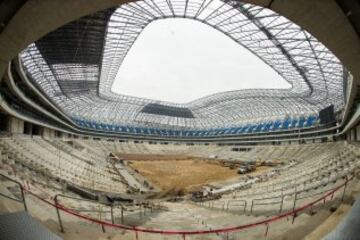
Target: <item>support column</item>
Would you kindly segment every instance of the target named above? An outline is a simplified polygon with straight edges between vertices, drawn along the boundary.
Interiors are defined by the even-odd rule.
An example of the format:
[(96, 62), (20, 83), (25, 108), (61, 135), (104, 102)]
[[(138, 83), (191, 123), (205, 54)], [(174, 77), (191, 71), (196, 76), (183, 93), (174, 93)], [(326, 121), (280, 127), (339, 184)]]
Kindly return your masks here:
[(45, 138), (54, 138), (55, 136), (55, 130), (47, 128), (44, 128), (42, 133), (42, 137)]
[(355, 127), (356, 134), (356, 138), (355, 141), (360, 141), (360, 125), (359, 125)]
[(8, 132), (14, 134), (23, 134), (24, 130), (24, 121), (21, 120), (14, 117), (10, 117), (8, 121)]

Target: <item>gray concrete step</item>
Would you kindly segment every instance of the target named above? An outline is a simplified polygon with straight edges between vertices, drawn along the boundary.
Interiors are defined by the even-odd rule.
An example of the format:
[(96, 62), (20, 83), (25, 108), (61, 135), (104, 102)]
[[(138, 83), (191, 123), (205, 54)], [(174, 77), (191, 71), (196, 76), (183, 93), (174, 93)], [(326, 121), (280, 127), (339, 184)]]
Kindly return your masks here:
[(325, 236), (323, 240), (339, 240), (337, 239), (355, 240), (360, 239), (360, 196), (358, 196), (358, 197), (351, 209), (334, 230), (333, 230), (326, 236)]
[(0, 215), (0, 240), (33, 240), (37, 239), (46, 240), (61, 240), (61, 238), (51, 232), (39, 222), (24, 211), (19, 212)]

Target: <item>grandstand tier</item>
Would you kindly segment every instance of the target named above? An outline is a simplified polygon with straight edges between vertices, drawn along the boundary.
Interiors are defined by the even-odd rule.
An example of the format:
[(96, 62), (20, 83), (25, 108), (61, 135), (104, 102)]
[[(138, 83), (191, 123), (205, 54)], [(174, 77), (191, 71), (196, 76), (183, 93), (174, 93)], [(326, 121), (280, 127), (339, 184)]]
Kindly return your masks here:
[[(343, 141), (337, 142), (283, 145), (278, 146), (268, 145), (248, 146), (246, 151), (234, 151), (233, 147), (177, 144), (156, 144), (97, 140), (87, 139), (55, 139), (29, 138), (25, 136), (13, 138), (2, 138), (0, 142), (1, 162), (0, 174), (14, 179), (32, 192), (48, 201), (53, 201), (54, 197), (64, 206), (92, 219), (99, 219), (109, 222), (135, 225), (150, 228), (181, 230), (202, 229), (202, 223), (217, 228), (255, 220), (259, 216), (276, 216), (281, 213), (291, 212), (294, 208), (304, 206), (333, 191), (344, 184), (356, 174), (359, 167), (360, 147)], [(140, 178), (128, 168), (128, 162), (133, 160), (119, 159), (113, 163), (109, 158), (109, 153), (121, 156), (137, 155), (137, 158), (144, 159), (148, 156), (177, 156), (178, 161), (193, 159), (197, 161), (234, 163), (277, 162), (266, 170), (244, 175), (224, 181), (207, 182), (203, 189), (213, 188), (210, 193), (219, 197), (196, 200), (191, 195), (176, 195), (181, 192), (168, 191), (163, 192), (155, 186), (151, 188), (140, 179), (152, 184), (150, 179)], [(340, 205), (345, 196), (352, 196), (350, 189), (355, 189), (358, 184), (353, 181), (345, 192), (336, 191), (323, 202), (313, 204), (310, 210), (314, 212)], [(78, 226), (78, 220), (64, 214), (61, 219), (65, 233)], [(37, 197), (26, 195), (28, 208), (38, 215), (36, 208), (42, 207)], [(16, 187), (3, 177), (2, 186), (7, 186), (7, 196), (19, 197)], [(241, 236), (247, 236), (252, 239), (256, 238), (257, 230), (248, 235), (242, 232), (229, 234), (236, 239)], [(300, 212), (294, 228), (302, 228), (305, 212)], [(161, 160), (161, 164), (155, 167), (167, 169), (171, 167), (171, 160)], [(54, 214), (44, 214), (40, 216), (45, 221), (56, 218)], [(284, 229), (284, 224), (274, 223), (272, 227)], [(1, 206), (10, 207), (9, 202), (4, 202)], [(181, 196), (182, 202), (172, 202)], [(169, 182), (177, 180), (168, 177)], [(117, 236), (116, 230), (110, 234)], [(179, 221), (178, 227), (172, 224)], [(125, 233), (124, 239), (130, 237)], [(169, 226), (166, 220), (172, 222)], [(154, 163), (159, 161), (147, 160)], [(151, 239), (152, 235), (146, 235)]]

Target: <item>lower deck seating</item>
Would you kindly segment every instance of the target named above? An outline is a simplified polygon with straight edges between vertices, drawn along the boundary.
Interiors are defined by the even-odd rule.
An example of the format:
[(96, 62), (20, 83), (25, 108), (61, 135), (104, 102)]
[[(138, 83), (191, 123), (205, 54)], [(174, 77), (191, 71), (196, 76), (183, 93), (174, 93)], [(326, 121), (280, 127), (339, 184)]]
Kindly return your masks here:
[(89, 189), (108, 192), (123, 193), (127, 191), (127, 187), (108, 161), (107, 157), (110, 152), (141, 154), (181, 154), (185, 156), (190, 156), (208, 158), (214, 156), (219, 159), (227, 159), (235, 161), (273, 160), (285, 163), (273, 168), (270, 175), (265, 175), (254, 181), (249, 189), (233, 189), (230, 193), (224, 194), (220, 200), (226, 204), (234, 200), (246, 201), (249, 207), (253, 200), (266, 198), (273, 199), (285, 196), (294, 196), (295, 192), (303, 194), (314, 194), (329, 189), (339, 180), (348, 175), (359, 167), (360, 149), (357, 145), (340, 142), (282, 145), (278, 146), (268, 145), (250, 146), (247, 151), (233, 151), (231, 146), (171, 144), (153, 144), (142, 142), (136, 143), (132, 141), (127, 142), (113, 141), (73, 139), (62, 140), (58, 139), (26, 138), (1, 138), (0, 142), (1, 162), (26, 164), (43, 173)]
[(251, 206), (255, 198), (263, 210), (267, 204), (267, 209), (279, 209), (279, 204), (282, 198), (289, 200), (287, 207), (291, 209), (295, 193), (299, 199), (311, 200), (317, 197), (322, 193), (333, 188), (347, 177), (354, 173), (360, 166), (360, 149), (344, 142), (333, 143), (317, 144), (310, 147), (305, 151), (301, 150), (302, 154), (295, 154), (290, 157), (295, 163), (277, 169), (275, 177), (265, 179), (259, 179), (253, 183), (249, 189), (242, 189), (223, 195), (222, 198), (213, 204), (218, 205), (221, 209), (223, 205), (230, 205), (234, 202), (246, 202), (247, 206)]
[(46, 174), (80, 186), (94, 190), (113, 192), (125, 192), (126, 188), (117, 175), (106, 162), (106, 158), (95, 158), (86, 153), (82, 153), (82, 157), (79, 156), (80, 153), (74, 154), (74, 151), (70, 153), (59, 146), (59, 147), (48, 141), (40, 138), (33, 138), (31, 139), (0, 139), (0, 147), (2, 154), (2, 158), (22, 163), (29, 164), (34, 168), (42, 171)]

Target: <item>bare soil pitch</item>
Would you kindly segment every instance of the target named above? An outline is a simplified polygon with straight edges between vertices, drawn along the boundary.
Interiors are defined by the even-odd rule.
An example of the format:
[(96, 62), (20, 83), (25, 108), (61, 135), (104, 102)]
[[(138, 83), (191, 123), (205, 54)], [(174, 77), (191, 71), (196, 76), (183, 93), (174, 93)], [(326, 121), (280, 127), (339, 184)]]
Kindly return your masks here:
[(236, 169), (230, 169), (221, 165), (220, 163), (213, 161), (212, 162), (201, 160), (150, 160), (152, 161), (144, 160), (136, 160), (134, 161), (129, 161), (129, 166), (136, 170), (153, 184), (165, 191), (175, 190), (178, 191), (183, 190), (186, 192), (192, 191), (197, 189), (202, 185), (226, 180), (238, 176)]

